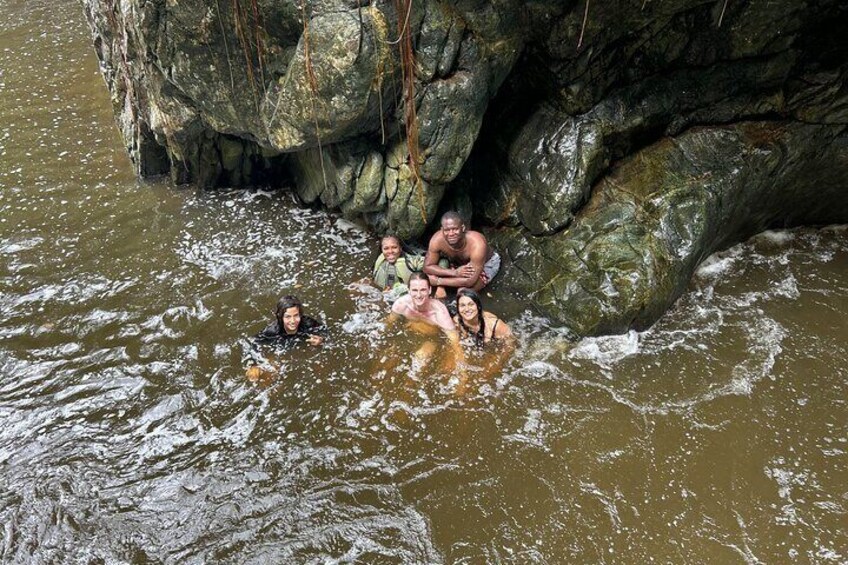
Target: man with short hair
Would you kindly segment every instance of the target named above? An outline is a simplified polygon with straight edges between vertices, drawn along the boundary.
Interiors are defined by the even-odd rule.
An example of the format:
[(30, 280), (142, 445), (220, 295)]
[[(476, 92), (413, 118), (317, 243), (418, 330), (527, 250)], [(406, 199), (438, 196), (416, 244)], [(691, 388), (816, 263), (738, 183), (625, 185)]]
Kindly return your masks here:
[[(442, 298), (446, 296), (445, 288), (469, 288), (478, 292), (492, 280), (499, 270), (501, 261), (500, 256), (490, 248), (484, 236), (480, 232), (467, 230), (465, 222), (457, 212), (449, 211), (441, 217), (441, 229), (431, 237), (425, 259), (423, 271), (429, 276), (430, 284), (436, 288), (435, 298)], [(438, 265), (440, 257), (446, 257), (451, 265), (447, 268)]]
[[(430, 297), (431, 288), (426, 274), (419, 272), (413, 272), (408, 282), (409, 292), (395, 301), (391, 309), (390, 324), (401, 316), (412, 323), (422, 322), (425, 327), (438, 328), (448, 339), (452, 347), (456, 361), (460, 363), (464, 362), (464, 355), (460, 346), (458, 333), (446, 306), (441, 302)], [(427, 342), (416, 352), (416, 356), (423, 360), (430, 356), (435, 348), (433, 343)]]

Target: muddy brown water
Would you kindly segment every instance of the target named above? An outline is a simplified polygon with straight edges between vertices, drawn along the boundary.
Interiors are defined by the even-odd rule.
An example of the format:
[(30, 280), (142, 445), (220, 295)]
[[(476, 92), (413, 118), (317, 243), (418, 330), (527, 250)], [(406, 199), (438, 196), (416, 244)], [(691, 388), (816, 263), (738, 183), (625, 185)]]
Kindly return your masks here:
[[(411, 367), (404, 354), (416, 338), (381, 333), (385, 303), (367, 289), (347, 286), (367, 273), (377, 240), (342, 220), (295, 207), (286, 195), (241, 191), (211, 193), (135, 181), (116, 129), (79, 4), (72, 1), (0, 0), (0, 524), (2, 562), (462, 563), (848, 562), (848, 384), (848, 232), (844, 226), (767, 233), (709, 258), (674, 309), (649, 331), (568, 343), (546, 322), (496, 290), (489, 306), (507, 319), (520, 337), (519, 349), (502, 372), (456, 395), (449, 373)], [(261, 387), (243, 379), (244, 338), (262, 328), (278, 294), (292, 288), (333, 328), (326, 347), (286, 352), (279, 375)]]

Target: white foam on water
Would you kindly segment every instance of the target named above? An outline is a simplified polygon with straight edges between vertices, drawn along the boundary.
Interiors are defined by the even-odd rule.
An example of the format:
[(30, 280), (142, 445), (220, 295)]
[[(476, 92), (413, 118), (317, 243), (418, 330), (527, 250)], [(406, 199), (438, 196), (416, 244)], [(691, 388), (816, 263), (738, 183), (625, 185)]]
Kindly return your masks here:
[(382, 330), (383, 326), (382, 319), (378, 314), (371, 312), (357, 312), (350, 315), (346, 321), (342, 324), (341, 328), (345, 333), (354, 334), (367, 334), (373, 332)]
[[(353, 224), (344, 220), (334, 221), (325, 213), (293, 207), (294, 203), (272, 202), (270, 206), (279, 207), (280, 211), (271, 222), (256, 210), (260, 207), (265, 212), (269, 205), (263, 197), (260, 202), (250, 191), (232, 191), (228, 196), (232, 206), (211, 207), (215, 214), (215, 233), (207, 233), (197, 226), (188, 226), (177, 244), (175, 253), (183, 263), (199, 268), (215, 281), (244, 289), (246, 279), (253, 286), (265, 286), (272, 281), (275, 287), (295, 287), (308, 272), (310, 284), (324, 284), (326, 277), (347, 277), (349, 273), (342, 272), (348, 264), (347, 258), (368, 253), (369, 235)], [(200, 209), (202, 214), (211, 214), (208, 203), (201, 197), (187, 200), (186, 207)], [(314, 254), (311, 258), (302, 251), (310, 248), (320, 249), (320, 253)], [(338, 284), (337, 278), (330, 284)]]
[(795, 233), (790, 230), (767, 230), (758, 234), (752, 238), (753, 242), (757, 242), (762, 241), (782, 246), (795, 240)]
[(338, 218), (335, 222), (335, 227), (344, 232), (349, 236), (357, 236), (364, 239), (368, 239), (368, 232), (360, 226), (350, 221), (343, 218)]
[(130, 280), (113, 280), (100, 275), (90, 275), (86, 274), (78, 277), (65, 280), (58, 284), (47, 284), (18, 297), (13, 304), (15, 307), (35, 302), (48, 302), (52, 300), (65, 304), (84, 304), (91, 301), (101, 302), (105, 299), (115, 297), (137, 285), (136, 281)]
[(237, 446), (243, 446), (247, 441), (262, 417), (267, 411), (269, 400), (267, 391), (263, 391), (254, 398), (258, 401), (258, 407), (255, 403), (247, 406), (240, 412), (224, 427), (220, 429), (220, 437)]
[[(633, 398), (631, 392), (618, 390), (614, 382), (606, 383), (593, 379), (575, 379), (552, 362), (544, 361), (532, 361), (516, 373), (532, 379), (546, 378), (571, 382), (576, 386), (582, 386), (605, 391), (614, 402), (621, 404), (640, 414), (650, 414), (689, 413), (693, 407), (723, 396), (750, 395), (758, 381), (766, 377), (773, 378), (773, 369), (777, 358), (782, 351), (782, 343), (787, 334), (786, 330), (774, 320), (767, 317), (761, 312), (751, 320), (747, 318), (732, 323), (745, 329), (748, 355), (741, 363), (733, 368), (730, 381), (724, 385), (708, 389), (696, 394), (662, 402), (642, 402)], [(692, 330), (684, 332), (677, 330), (668, 332), (656, 327), (642, 333), (632, 332), (619, 336), (608, 336), (584, 339), (565, 355), (571, 362), (588, 360), (603, 369), (606, 379), (613, 379), (615, 364), (626, 358), (637, 355), (655, 356), (682, 347), (704, 356), (703, 349), (696, 346), (711, 332), (721, 332), (725, 315), (732, 314), (698, 306), (701, 312), (708, 314), (713, 320), (706, 336), (698, 326), (698, 317), (691, 317)]]
[(605, 492), (595, 484), (581, 481), (579, 485), (582, 492), (586, 494), (590, 495), (600, 502), (609, 516), (612, 528), (616, 531), (620, 531), (622, 524), (616, 502), (618, 500), (623, 500), (621, 493), (617, 491), (611, 495)]
[(371, 418), (376, 412), (376, 406), (381, 400), (381, 396), (379, 392), (375, 392), (371, 398), (361, 401), (355, 410), (356, 417), (363, 419)]
[(569, 351), (568, 356), (572, 359), (580, 359), (589, 360), (601, 367), (608, 369), (612, 367), (618, 362), (639, 352), (640, 335), (634, 329), (621, 335), (603, 336), (583, 339), (573, 348)]
[(704, 259), (695, 272), (695, 277), (708, 278), (717, 278), (728, 274), (736, 265), (742, 253), (742, 245), (740, 244), (723, 251), (715, 253)]
[(778, 356), (782, 351), (782, 343), (787, 335), (785, 328), (773, 319), (760, 315), (747, 327), (748, 331), (749, 355), (745, 361), (733, 369), (734, 382), (737, 379), (747, 381), (749, 387), (761, 379), (772, 375), (773, 367)]
[(518, 370), (517, 373), (525, 377), (533, 379), (558, 378), (563, 375), (563, 372), (554, 364), (542, 361), (532, 361)]
[(790, 299), (796, 299), (800, 297), (800, 292), (798, 288), (798, 283), (796, 278), (790, 273), (789, 275), (776, 285), (773, 289), (773, 294)]
[(86, 325), (88, 330), (98, 329), (114, 323), (123, 323), (131, 318), (131, 313), (123, 311), (111, 311), (95, 308), (83, 316), (80, 321)]
[(545, 439), (545, 430), (546, 426), (542, 418), (542, 411), (538, 409), (528, 409), (523, 426), (519, 432), (505, 435), (504, 439), (508, 441), (529, 445), (547, 450)]
[(781, 513), (776, 519), (777, 523), (783, 525), (796, 525), (799, 523), (804, 523), (803, 519), (799, 516), (795, 501), (792, 496), (793, 490), (805, 487), (808, 483), (810, 478), (808, 472), (804, 470), (794, 470), (785, 466), (783, 459), (778, 459), (772, 462), (773, 467), (767, 467), (764, 469), (765, 475), (776, 483), (778, 488), (778, 496), (786, 502), (781, 508)]
[(846, 558), (843, 554), (838, 552), (832, 548), (823, 546), (817, 543), (818, 547), (815, 556), (826, 561), (843, 564), (844, 565), (846, 562)]
[(44, 238), (38, 237), (30, 238), (7, 241), (0, 245), (0, 254), (11, 255), (15, 254), (35, 248), (44, 242)]

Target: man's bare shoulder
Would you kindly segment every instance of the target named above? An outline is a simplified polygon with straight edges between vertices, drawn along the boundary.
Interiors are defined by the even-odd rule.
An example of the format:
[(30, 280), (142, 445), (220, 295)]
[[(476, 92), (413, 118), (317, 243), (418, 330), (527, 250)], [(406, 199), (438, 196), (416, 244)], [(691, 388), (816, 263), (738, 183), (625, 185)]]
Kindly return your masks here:
[(476, 245), (489, 246), (485, 237), (481, 232), (473, 231), (468, 231), (466, 234), (466, 238), (469, 243)]
[(410, 307), (411, 296), (405, 295), (399, 298), (393, 303), (391, 311), (398, 314), (406, 315)]
[(441, 231), (436, 231), (431, 237), (427, 248), (431, 251), (436, 250), (440, 250), (447, 246), (447, 243)]
[(434, 299), (431, 303), (431, 311), (434, 315), (436, 323), (443, 331), (455, 331), (455, 328), (453, 320), (446, 306), (440, 301)]
[(432, 299), (430, 305), (433, 312), (439, 315), (447, 315), (450, 319), (450, 314), (445, 304), (437, 299)]

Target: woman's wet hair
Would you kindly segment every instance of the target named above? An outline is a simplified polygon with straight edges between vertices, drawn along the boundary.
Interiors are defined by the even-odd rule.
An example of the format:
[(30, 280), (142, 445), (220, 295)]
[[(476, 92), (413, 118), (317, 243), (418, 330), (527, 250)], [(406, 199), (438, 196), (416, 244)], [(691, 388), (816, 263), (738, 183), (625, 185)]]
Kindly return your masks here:
[(278, 300), (275, 311), (275, 316), (278, 324), (283, 325), (283, 317), (287, 309), (294, 307), (298, 307), (298, 313), (302, 315), (303, 313), (303, 307), (301, 301), (296, 297), (292, 295), (285, 295)]
[(464, 331), (473, 337), (476, 345), (481, 348), (485, 340), (485, 320), (483, 307), (479, 294), (473, 290), (468, 288), (461, 288), (456, 292), (457, 308), (459, 308), (459, 299), (465, 297), (471, 299), (477, 307), (480, 324), (479, 328), (476, 332), (472, 332), (465, 322), (462, 316), (458, 312), (458, 319), (460, 324)]

